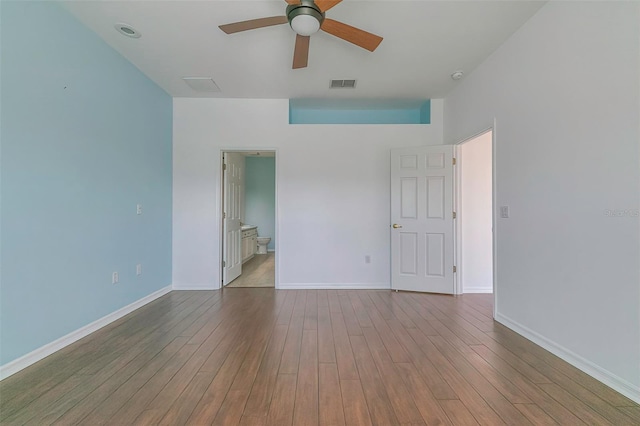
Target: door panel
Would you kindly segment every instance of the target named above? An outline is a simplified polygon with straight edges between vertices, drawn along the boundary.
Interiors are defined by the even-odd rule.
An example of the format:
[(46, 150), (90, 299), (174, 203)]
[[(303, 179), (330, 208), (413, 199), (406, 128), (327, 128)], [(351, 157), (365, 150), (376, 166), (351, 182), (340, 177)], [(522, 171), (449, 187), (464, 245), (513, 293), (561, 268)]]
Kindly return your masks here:
[(426, 177), (427, 186), (426, 184), (427, 190), (426, 198), (427, 208), (426, 207), (427, 214), (427, 219), (445, 219), (445, 179), (441, 176), (436, 177)]
[(444, 234), (426, 233), (426, 256), (425, 260), (426, 266), (426, 276), (436, 277), (444, 277), (445, 273), (444, 268), (445, 259), (444, 246)]
[(225, 263), (223, 270), (223, 282), (225, 286), (238, 277), (242, 271), (241, 219), (242, 206), (242, 202), (244, 195), (244, 167), (245, 159), (240, 153), (224, 153), (224, 160), (225, 167), (224, 174), (224, 192), (225, 196), (224, 201), (224, 254), (223, 259)]
[(453, 196), (453, 147), (448, 145), (397, 149), (391, 151), (391, 191), (392, 197), (391, 220), (396, 226), (391, 228), (392, 258), (392, 289), (453, 294), (454, 290), (453, 261), (454, 257)]
[(418, 253), (417, 248), (417, 237), (416, 233), (400, 232), (400, 261), (401, 267), (400, 274), (405, 275), (416, 276), (417, 274)]
[(401, 181), (401, 217), (415, 219), (417, 218), (418, 202), (418, 198), (417, 189), (418, 187), (416, 178), (403, 178)]

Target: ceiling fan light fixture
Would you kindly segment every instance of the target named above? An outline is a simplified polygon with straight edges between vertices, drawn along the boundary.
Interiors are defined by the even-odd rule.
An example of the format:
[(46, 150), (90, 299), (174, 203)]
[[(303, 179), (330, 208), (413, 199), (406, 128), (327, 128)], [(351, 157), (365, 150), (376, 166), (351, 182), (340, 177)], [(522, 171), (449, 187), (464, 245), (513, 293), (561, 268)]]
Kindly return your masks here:
[(363, 30), (332, 19), (325, 19), (325, 12), (340, 3), (343, 0), (286, 0), (287, 6), (285, 15), (258, 18), (221, 25), (219, 25), (220, 30), (228, 34), (288, 23), (292, 30), (296, 33), (292, 65), (292, 69), (307, 68), (309, 55), (310, 36), (320, 30), (328, 34), (339, 38), (371, 52), (376, 50), (383, 38)]
[(316, 5), (311, 1), (302, 0), (301, 4), (291, 5), (287, 6), (287, 17), (293, 31), (302, 36), (310, 36), (318, 31), (324, 19), (324, 15)]
[(292, 19), (290, 24), (293, 31), (300, 35), (305, 36), (309, 36), (315, 33), (319, 30), (320, 26), (320, 22), (314, 17), (309, 15), (298, 15)]

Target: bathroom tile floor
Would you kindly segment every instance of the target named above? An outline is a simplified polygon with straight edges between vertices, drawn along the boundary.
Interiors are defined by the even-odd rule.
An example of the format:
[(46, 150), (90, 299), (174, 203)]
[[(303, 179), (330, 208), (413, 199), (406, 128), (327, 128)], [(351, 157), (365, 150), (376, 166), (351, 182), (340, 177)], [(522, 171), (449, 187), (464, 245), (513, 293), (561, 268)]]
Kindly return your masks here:
[(225, 287), (275, 287), (275, 253), (271, 252), (266, 254), (256, 254), (253, 258), (242, 265), (242, 274), (237, 278)]

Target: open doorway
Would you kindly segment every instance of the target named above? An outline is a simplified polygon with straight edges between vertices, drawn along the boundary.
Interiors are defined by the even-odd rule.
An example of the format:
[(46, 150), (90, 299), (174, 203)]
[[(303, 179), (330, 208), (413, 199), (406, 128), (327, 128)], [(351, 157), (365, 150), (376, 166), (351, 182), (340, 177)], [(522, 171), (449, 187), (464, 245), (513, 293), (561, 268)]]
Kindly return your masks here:
[(222, 287), (275, 287), (276, 227), (276, 163), (275, 151), (223, 151), (222, 156), (223, 165), (221, 183), (222, 207)]
[(456, 147), (456, 182), (456, 211), (457, 215), (456, 228), (456, 254), (457, 272), (456, 293), (493, 293), (493, 270), (494, 264), (493, 237), (493, 130), (492, 129), (459, 143)]

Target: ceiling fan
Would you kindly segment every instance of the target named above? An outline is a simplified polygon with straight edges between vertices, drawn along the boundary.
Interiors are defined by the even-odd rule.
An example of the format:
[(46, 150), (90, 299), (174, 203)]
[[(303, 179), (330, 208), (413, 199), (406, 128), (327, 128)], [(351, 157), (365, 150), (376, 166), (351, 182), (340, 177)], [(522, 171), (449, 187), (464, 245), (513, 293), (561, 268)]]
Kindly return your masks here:
[(296, 34), (296, 38), (293, 59), (293, 69), (303, 68), (307, 66), (308, 60), (310, 36), (321, 29), (326, 32), (372, 52), (378, 47), (383, 38), (365, 31), (325, 17), (325, 12), (339, 3), (343, 0), (284, 0), (288, 3), (285, 16), (274, 16), (232, 23), (218, 26), (221, 30), (228, 34), (276, 25), (288, 23)]

